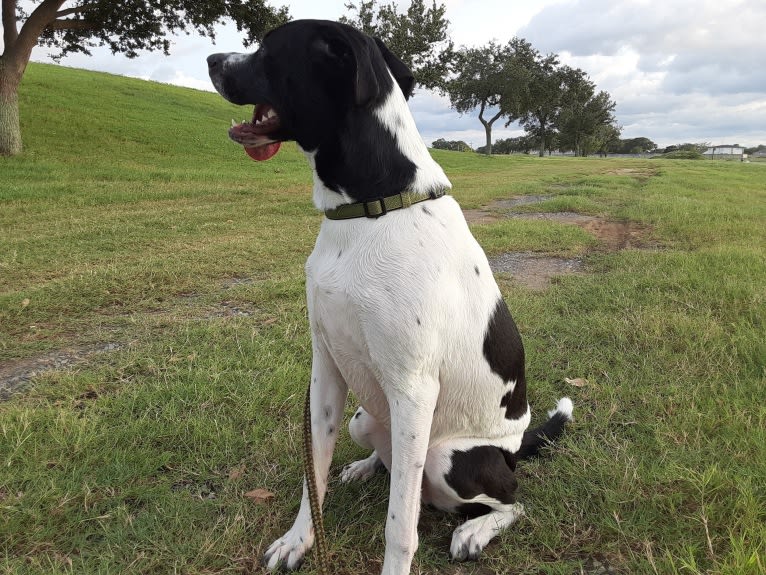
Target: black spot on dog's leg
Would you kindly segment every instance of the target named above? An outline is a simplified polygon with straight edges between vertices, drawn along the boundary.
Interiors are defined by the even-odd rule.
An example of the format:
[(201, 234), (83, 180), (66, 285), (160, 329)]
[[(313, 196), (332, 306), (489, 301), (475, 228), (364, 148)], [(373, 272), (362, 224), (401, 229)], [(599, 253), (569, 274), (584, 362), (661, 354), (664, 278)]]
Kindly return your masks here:
[(433, 216), (433, 213), (425, 206), (421, 206), (422, 211), (427, 215), (432, 216)]
[(484, 356), (493, 372), (500, 376), (506, 384), (514, 382), (514, 389), (503, 396), (500, 406), (506, 408), (506, 419), (517, 419), (526, 413), (527, 408), (523, 345), (518, 330), (504, 301), (500, 298), (490, 319), (485, 337), (483, 348)]
[(343, 253), (343, 250), (339, 250), (337, 257), (339, 259), (340, 259)]
[(416, 317), (416, 321), (417, 325), (421, 326), (421, 321), (419, 317)]
[(480, 276), (480, 271), (479, 267), (475, 265), (474, 268), (474, 269), (476, 276)]

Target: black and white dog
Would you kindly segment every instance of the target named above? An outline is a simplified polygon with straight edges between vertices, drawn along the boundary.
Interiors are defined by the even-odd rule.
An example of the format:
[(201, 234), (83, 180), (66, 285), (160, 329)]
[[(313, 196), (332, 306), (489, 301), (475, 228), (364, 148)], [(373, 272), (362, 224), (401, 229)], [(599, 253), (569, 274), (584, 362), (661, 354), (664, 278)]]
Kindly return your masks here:
[[(309, 160), (314, 176), (313, 200), (327, 215), (306, 266), (308, 306), (313, 350), (311, 397), (313, 448), (320, 502), (326, 491), (328, 473), (349, 388), (362, 404), (348, 425), (352, 439), (373, 452), (368, 458), (348, 465), (342, 472), (342, 481), (365, 480), (383, 465), (390, 471), (391, 481), (383, 574), (407, 574), (418, 543), (417, 525), (421, 501), (471, 517), (454, 531), (450, 551), (455, 560), (474, 559), (497, 533), (524, 513), (516, 498), (515, 460), (536, 453), (546, 437), (555, 440), (572, 414), (572, 402), (563, 397), (542, 427), (529, 431), (530, 412), (526, 396), (524, 353), (519, 333), (497, 286), (484, 253), (471, 234), (457, 202), (447, 192), (451, 184), (422, 141), (406, 102), (415, 82), (409, 69), (381, 43), (345, 25), (326, 21), (293, 21), (269, 33), (256, 54), (213, 54), (208, 59), (210, 77), (219, 93), (234, 104), (255, 104), (253, 121), (232, 126), (229, 133), (255, 160), (273, 157), (282, 141), (295, 140)], [(266, 551), (267, 567), (296, 569), (315, 540), (304, 481), (303, 501), (293, 526)]]

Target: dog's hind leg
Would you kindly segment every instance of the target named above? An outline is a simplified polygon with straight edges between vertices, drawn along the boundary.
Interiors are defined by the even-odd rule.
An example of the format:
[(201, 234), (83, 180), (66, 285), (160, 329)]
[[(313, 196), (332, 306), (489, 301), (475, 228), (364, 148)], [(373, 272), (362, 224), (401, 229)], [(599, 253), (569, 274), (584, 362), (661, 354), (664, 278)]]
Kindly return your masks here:
[(341, 474), (341, 481), (345, 482), (366, 480), (372, 477), (377, 472), (390, 467), (391, 449), (390, 432), (385, 428), (371, 415), (360, 406), (349, 422), (349, 431), (352, 438), (360, 447), (374, 450), (368, 458), (353, 462), (345, 466)]
[[(312, 445), (317, 490), (321, 507), (327, 488), (327, 479), (340, 424), (342, 419), (347, 392), (347, 386), (330, 355), (321, 343), (314, 336), (312, 374), (310, 394)], [(272, 544), (265, 553), (264, 561), (269, 571), (282, 567), (292, 571), (301, 566), (305, 554), (314, 542), (314, 532), (305, 477), (300, 509), (293, 525), (288, 532)]]
[(465, 438), (449, 440), (429, 450), (426, 464), (423, 494), (424, 501), (446, 511), (461, 513), (471, 518), (456, 529), (453, 535), (450, 551), (452, 558), (457, 560), (476, 559), (492, 538), (523, 515), (523, 505), (516, 502), (517, 480), (515, 476), (515, 456), (503, 448), (487, 444), (487, 440)]

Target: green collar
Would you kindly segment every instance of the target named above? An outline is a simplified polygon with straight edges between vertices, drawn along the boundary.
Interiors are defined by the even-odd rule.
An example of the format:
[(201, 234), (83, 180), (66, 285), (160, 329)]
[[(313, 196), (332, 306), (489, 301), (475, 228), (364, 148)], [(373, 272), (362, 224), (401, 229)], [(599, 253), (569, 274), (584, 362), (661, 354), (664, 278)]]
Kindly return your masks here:
[(326, 210), (325, 215), (328, 219), (335, 220), (341, 220), (358, 218), (362, 217), (373, 218), (377, 218), (384, 215), (390, 211), (405, 208), (417, 203), (428, 200), (436, 199), (445, 195), (447, 191), (446, 187), (438, 190), (430, 192), (425, 196), (419, 193), (409, 192), (404, 192), (391, 196), (379, 198), (366, 202), (361, 202), (350, 204), (343, 204), (334, 209)]

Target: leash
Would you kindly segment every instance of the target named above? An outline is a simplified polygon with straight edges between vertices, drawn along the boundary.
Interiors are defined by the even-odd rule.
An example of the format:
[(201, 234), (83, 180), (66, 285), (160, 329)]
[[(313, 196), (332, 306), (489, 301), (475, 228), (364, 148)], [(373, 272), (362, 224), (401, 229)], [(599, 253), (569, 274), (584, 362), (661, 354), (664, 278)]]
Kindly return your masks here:
[(322, 511), (319, 501), (312, 447), (311, 413), (310, 406), (310, 384), (306, 394), (304, 409), (303, 428), (303, 444), (304, 466), (312, 521), (315, 534), (315, 552), (320, 575), (330, 575)]

